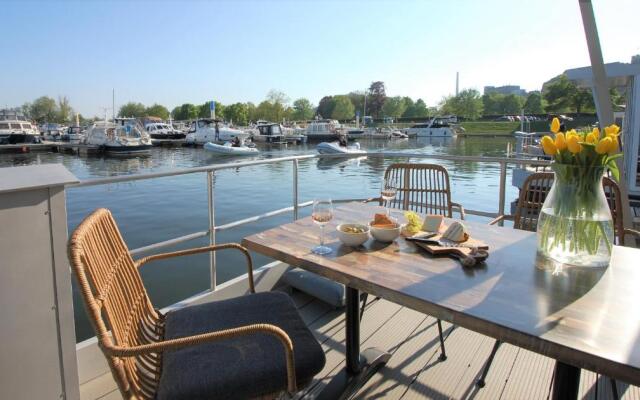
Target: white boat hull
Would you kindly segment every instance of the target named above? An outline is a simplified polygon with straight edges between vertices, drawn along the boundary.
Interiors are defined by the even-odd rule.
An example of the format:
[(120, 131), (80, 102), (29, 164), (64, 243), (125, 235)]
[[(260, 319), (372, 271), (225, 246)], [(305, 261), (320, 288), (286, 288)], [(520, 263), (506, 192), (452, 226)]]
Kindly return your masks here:
[(209, 142), (203, 146), (205, 150), (210, 152), (213, 154), (231, 156), (243, 156), (258, 155), (260, 151), (256, 148), (253, 148), (244, 146), (238, 147), (234, 147), (228, 144), (222, 145), (217, 144)]

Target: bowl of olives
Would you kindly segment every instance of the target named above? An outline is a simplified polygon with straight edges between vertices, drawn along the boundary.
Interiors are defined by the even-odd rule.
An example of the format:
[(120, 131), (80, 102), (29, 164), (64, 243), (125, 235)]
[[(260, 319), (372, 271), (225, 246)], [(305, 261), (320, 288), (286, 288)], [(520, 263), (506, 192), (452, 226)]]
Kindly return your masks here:
[(356, 247), (361, 245), (366, 242), (369, 238), (369, 233), (370, 229), (367, 225), (352, 223), (345, 223), (337, 226), (338, 237), (341, 242), (346, 245), (352, 247)]

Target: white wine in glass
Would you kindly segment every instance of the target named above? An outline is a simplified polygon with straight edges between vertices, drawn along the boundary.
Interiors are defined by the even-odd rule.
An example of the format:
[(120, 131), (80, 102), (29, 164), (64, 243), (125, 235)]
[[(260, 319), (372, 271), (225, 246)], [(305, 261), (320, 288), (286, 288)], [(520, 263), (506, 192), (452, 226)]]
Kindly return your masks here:
[(321, 229), (320, 241), (320, 245), (315, 247), (312, 249), (313, 253), (321, 255), (325, 255), (331, 253), (332, 249), (324, 245), (324, 227), (333, 217), (333, 212), (332, 203), (330, 199), (324, 199), (322, 200), (314, 200), (313, 207), (312, 215), (312, 219), (315, 223), (319, 225)]
[(394, 199), (397, 193), (397, 188), (394, 182), (390, 179), (383, 178), (381, 182), (381, 197), (385, 202), (386, 206), (386, 212), (387, 216), (390, 216), (390, 211), (389, 202)]

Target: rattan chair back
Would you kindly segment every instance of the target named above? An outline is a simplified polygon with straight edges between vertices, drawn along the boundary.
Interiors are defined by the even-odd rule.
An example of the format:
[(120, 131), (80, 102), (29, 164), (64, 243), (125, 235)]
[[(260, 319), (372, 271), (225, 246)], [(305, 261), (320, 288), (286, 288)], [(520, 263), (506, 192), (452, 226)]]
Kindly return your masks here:
[(443, 166), (432, 164), (400, 163), (396, 163), (389, 166), (385, 172), (385, 179), (395, 184), (397, 193), (394, 199), (382, 204), (389, 207), (405, 210), (410, 210), (425, 214), (436, 214), (451, 218), (453, 213), (449, 176), (447, 171)]
[(97, 334), (97, 338), (122, 393), (129, 398), (142, 399), (154, 398), (161, 368), (161, 354), (151, 353), (128, 357), (116, 357), (107, 353), (104, 348), (115, 346), (128, 347), (158, 342), (163, 337), (163, 316), (154, 308), (148, 296), (137, 268), (110, 212), (105, 209), (98, 209), (82, 221), (71, 237), (69, 245), (69, 255), (72, 267), (78, 280), (89, 318)]

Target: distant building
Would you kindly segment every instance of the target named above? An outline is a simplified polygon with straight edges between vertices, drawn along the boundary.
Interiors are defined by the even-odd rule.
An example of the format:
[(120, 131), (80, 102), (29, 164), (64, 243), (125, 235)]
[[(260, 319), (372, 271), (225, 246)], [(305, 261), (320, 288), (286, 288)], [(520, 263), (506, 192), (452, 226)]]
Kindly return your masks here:
[(504, 86), (498, 86), (500, 87), (492, 86), (484, 86), (484, 94), (497, 93), (505, 95), (509, 95), (512, 94), (522, 96), (526, 96), (528, 91), (521, 89), (519, 85), (506, 85)]

